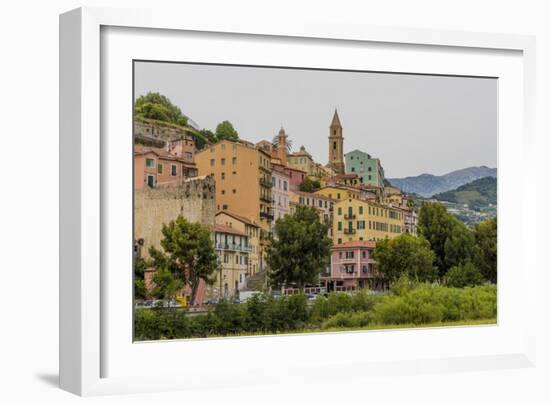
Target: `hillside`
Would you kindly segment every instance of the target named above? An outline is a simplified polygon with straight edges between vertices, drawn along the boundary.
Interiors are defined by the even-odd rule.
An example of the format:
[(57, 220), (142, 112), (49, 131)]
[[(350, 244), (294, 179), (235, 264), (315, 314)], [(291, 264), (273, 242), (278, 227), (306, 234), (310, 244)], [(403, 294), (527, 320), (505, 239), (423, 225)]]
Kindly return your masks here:
[(423, 174), (418, 176), (402, 178), (390, 178), (388, 179), (391, 184), (399, 188), (404, 192), (409, 193), (415, 193), (424, 197), (430, 197), (436, 194), (443, 193), (484, 177), (496, 177), (498, 169), (482, 166), (480, 167), (471, 167), (453, 171), (447, 174), (439, 176), (428, 174)]
[(489, 205), (495, 205), (497, 202), (497, 179), (492, 177), (485, 177), (459, 187), (457, 189), (437, 194), (433, 196), (434, 199), (464, 205), (468, 205), (469, 209), (478, 210)]

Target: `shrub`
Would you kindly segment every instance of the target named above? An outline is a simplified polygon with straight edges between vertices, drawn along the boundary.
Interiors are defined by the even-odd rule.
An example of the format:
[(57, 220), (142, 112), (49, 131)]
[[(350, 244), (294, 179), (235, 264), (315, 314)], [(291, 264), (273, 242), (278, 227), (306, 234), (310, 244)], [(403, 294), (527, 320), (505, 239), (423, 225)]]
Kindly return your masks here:
[(453, 287), (463, 288), (469, 286), (474, 286), (483, 284), (484, 278), (481, 272), (470, 262), (467, 262), (450, 268), (446, 275), (445, 279), (448, 286)]
[(321, 326), (323, 329), (332, 328), (354, 328), (363, 327), (367, 326), (370, 322), (370, 314), (367, 312), (355, 312), (353, 313), (341, 312), (337, 314), (324, 321)]
[(313, 322), (320, 323), (331, 316), (341, 312), (353, 312), (353, 301), (352, 296), (344, 292), (332, 292), (326, 297), (316, 299), (311, 308), (311, 317)]

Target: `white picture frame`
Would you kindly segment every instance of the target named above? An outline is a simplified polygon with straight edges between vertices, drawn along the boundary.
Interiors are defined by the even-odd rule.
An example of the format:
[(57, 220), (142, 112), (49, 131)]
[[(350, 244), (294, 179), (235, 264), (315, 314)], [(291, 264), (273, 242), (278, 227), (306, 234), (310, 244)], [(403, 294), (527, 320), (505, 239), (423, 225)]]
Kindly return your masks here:
[[(302, 378), (323, 379), (331, 368), (341, 373), (390, 374), (528, 367), (535, 363), (535, 322), (528, 312), (535, 312), (536, 284), (525, 280), (536, 276), (535, 244), (528, 242), (524, 234), (536, 232), (536, 208), (528, 205), (525, 192), (512, 193), (512, 183), (524, 189), (533, 188), (535, 178), (515, 174), (510, 157), (516, 152), (527, 171), (534, 170), (534, 134), (535, 44), (532, 36), (362, 26), (310, 21), (295, 24), (265, 19), (248, 20), (244, 18), (219, 20), (196, 17), (183, 21), (176, 15), (160, 11), (81, 8), (60, 16), (60, 384), (62, 388), (80, 395), (144, 392), (290, 381), (299, 373)], [(127, 262), (112, 246), (124, 241), (124, 233), (114, 231), (112, 221), (127, 220), (116, 228), (125, 228), (131, 215), (127, 187), (112, 185), (130, 181), (128, 174), (130, 154), (114, 165), (113, 154), (130, 143), (131, 130), (126, 140), (107, 135), (115, 129), (124, 130), (132, 125), (124, 114), (132, 92), (122, 101), (129, 84), (127, 61), (132, 59), (181, 60), (172, 44), (192, 32), (192, 41), (214, 33), (213, 42), (237, 40), (233, 55), (207, 53), (208, 41), (203, 42), (205, 53), (196, 52), (195, 61), (236, 63), (242, 59), (250, 63), (275, 65), (267, 51), (246, 52), (247, 45), (283, 47), (299, 62), (301, 56), (292, 49), (294, 40), (302, 48), (312, 41), (338, 49), (342, 46), (342, 56), (351, 51), (382, 51), (377, 69), (372, 62), (366, 62), (373, 70), (388, 71), (392, 63), (407, 55), (415, 65), (393, 71), (438, 74), (487, 75), (502, 78), (499, 93), (499, 315), (497, 326), (467, 328), (358, 332), (318, 335), (274, 336), (146, 343), (135, 344), (127, 337), (131, 292), (130, 283), (113, 271), (105, 271), (112, 261)], [(366, 341), (377, 346), (352, 357), (302, 363), (298, 353), (281, 360), (281, 348), (297, 352), (312, 353), (317, 343), (339, 343), (350, 352)], [(225, 354), (237, 371), (230, 373), (223, 365), (214, 371), (199, 363), (209, 354)], [(169, 361), (183, 352), (198, 364), (191, 372), (171, 365)], [(131, 357), (138, 357), (144, 367), (166, 368), (161, 374), (138, 375)], [(139, 53), (130, 41), (139, 32), (142, 40)], [(384, 343), (401, 346), (391, 353), (382, 354)], [(506, 275), (515, 267), (517, 271), (514, 285)], [(119, 302), (112, 297), (117, 284), (121, 286)], [(445, 342), (461, 341), (452, 352)], [(338, 61), (323, 67), (338, 67)], [(234, 357), (240, 357), (242, 362), (235, 364)], [(257, 359), (263, 354), (264, 365)]]

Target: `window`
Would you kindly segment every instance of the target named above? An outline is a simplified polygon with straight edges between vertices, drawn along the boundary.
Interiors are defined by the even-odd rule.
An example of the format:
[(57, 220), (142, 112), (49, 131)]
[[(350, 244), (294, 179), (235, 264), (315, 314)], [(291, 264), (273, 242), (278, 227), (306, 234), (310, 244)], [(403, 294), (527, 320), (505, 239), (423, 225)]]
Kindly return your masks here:
[(225, 172), (222, 172), (221, 175), (221, 179), (224, 180), (225, 178)]
[(225, 203), (222, 207), (223, 210), (227, 210), (228, 208), (228, 207)]
[(163, 172), (163, 164), (158, 164), (157, 167), (157, 172), (160, 174), (164, 173)]
[(221, 190), (221, 194), (224, 195), (225, 195), (225, 190)]
[(288, 186), (286, 179), (283, 183), (284, 186), (283, 187), (284, 191), (287, 191), (288, 189), (287, 185)]
[(236, 189), (233, 189), (232, 192), (234, 194), (236, 194)]
[(177, 165), (172, 164), (171, 167), (171, 174), (172, 176), (176, 176), (177, 174)]
[(338, 231), (341, 231), (342, 229), (342, 222), (340, 221), (338, 221), (337, 225), (338, 227)]
[[(335, 140), (333, 143), (333, 150), (336, 150), (337, 146), (337, 144)], [(336, 131), (334, 131), (335, 136), (336, 135)]]
[(357, 221), (357, 229), (365, 229), (365, 221)]
[(342, 215), (342, 208), (340, 207), (338, 207), (338, 215)]
[(371, 180), (372, 180), (372, 175), (368, 175), (368, 179)]
[(154, 165), (154, 159), (147, 158), (146, 161), (146, 167), (153, 167)]
[(151, 187), (152, 189), (154, 186), (154, 176), (152, 175), (147, 175), (147, 186)]
[(225, 165), (225, 158), (221, 158), (221, 164), (222, 166)]
[(238, 158), (234, 157), (232, 159), (232, 164), (235, 165), (236, 165), (237, 161), (237, 159)]
[(214, 166), (215, 164), (215, 159), (211, 159), (210, 162), (210, 166)]
[(362, 251), (362, 258), (365, 259), (366, 257), (366, 251)]
[(184, 154), (186, 158), (191, 159), (193, 158), (193, 154), (190, 152), (185, 152)]
[(368, 167), (368, 172), (371, 172), (372, 171), (372, 167)]
[(341, 199), (341, 194), (339, 193), (337, 193), (337, 199)]
[(225, 150), (225, 144), (222, 143), (221, 145), (221, 149), (224, 150)]
[(362, 216), (363, 212), (363, 206), (359, 206), (359, 214), (361, 214)]
[(338, 244), (341, 244), (342, 243), (342, 239), (340, 238), (338, 238)]
[(355, 167), (352, 167), (351, 170), (353, 172), (355, 172)]

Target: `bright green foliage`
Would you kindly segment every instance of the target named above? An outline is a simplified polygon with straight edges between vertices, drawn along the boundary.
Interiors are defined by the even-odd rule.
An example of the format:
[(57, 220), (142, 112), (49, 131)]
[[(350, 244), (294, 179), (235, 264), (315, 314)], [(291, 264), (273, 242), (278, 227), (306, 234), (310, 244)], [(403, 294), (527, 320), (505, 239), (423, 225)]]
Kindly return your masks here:
[(358, 328), (368, 326), (404, 325), (413, 324), (421, 325), (460, 321), (490, 320), (496, 317), (497, 306), (496, 287), (492, 285), (479, 286), (468, 288), (451, 288), (403, 279), (399, 294), (391, 293), (383, 295), (362, 291), (353, 295), (342, 292), (331, 293), (326, 297), (319, 297), (310, 307), (304, 294), (277, 298), (263, 294), (255, 295), (242, 304), (232, 304), (223, 300), (207, 314), (189, 317), (186, 309), (137, 309), (135, 316), (135, 332), (137, 340), (149, 340), (251, 334), (272, 334), (281, 332), (312, 331), (335, 328)]
[(266, 261), (271, 270), (270, 279), (274, 286), (286, 285), (288, 287), (292, 286), (302, 288), (308, 284), (313, 284), (317, 282), (320, 274), (329, 265), (330, 249), (332, 243), (328, 235), (328, 225), (320, 222), (318, 212), (312, 208), (298, 205), (296, 212), (285, 216), (277, 220), (275, 226), (275, 237), (268, 248)]
[(444, 251), (445, 267), (450, 268), (454, 266), (466, 263), (472, 259), (474, 251), (474, 237), (472, 231), (463, 224), (457, 220), (451, 232), (445, 241), (444, 246)]
[(452, 287), (463, 288), (469, 286), (481, 285), (484, 281), (484, 278), (480, 271), (471, 262), (467, 262), (453, 267), (448, 271), (445, 279), (448, 286)]
[(156, 268), (157, 272), (165, 270), (162, 274), (162, 280), (167, 284), (171, 284), (165, 271), (169, 272), (175, 280), (181, 281), (181, 284), (190, 284), (192, 291), (190, 304), (194, 304), (197, 288), (201, 279), (208, 283), (212, 283), (212, 276), (218, 268), (217, 257), (211, 237), (210, 228), (199, 223), (191, 223), (182, 216), (178, 216), (176, 220), (164, 225), (161, 231), (164, 237), (161, 241), (162, 251), (158, 250), (154, 247), (150, 247), (151, 260), (148, 264)]
[(325, 329), (330, 328), (353, 328), (364, 327), (368, 325), (371, 320), (369, 312), (354, 312), (350, 314), (341, 312), (333, 316), (326, 320), (322, 323), (321, 327)]
[(300, 191), (305, 192), (312, 193), (320, 189), (321, 185), (319, 181), (317, 180), (313, 180), (310, 178), (306, 176), (304, 180), (302, 182), (299, 187)]
[(407, 233), (404, 233), (392, 239), (386, 239), (378, 241), (374, 253), (374, 258), (377, 262), (377, 267), (391, 283), (404, 274), (419, 281), (434, 281), (437, 277), (437, 269), (433, 264), (435, 256), (428, 243), (423, 237), (415, 237)]
[(474, 230), (475, 245), (474, 250), (474, 262), (486, 279), (493, 283), (497, 283), (497, 218), (477, 224)]
[(233, 126), (232, 123), (226, 120), (218, 124), (215, 131), (216, 139), (217, 141), (228, 140), (238, 140), (239, 136), (238, 133)]
[(473, 238), (470, 230), (450, 214), (442, 204), (436, 203), (423, 202), (420, 211), (418, 221), (418, 233), (428, 241), (435, 254), (435, 264), (439, 271), (439, 276), (442, 277), (446, 274), (449, 268), (455, 265), (460, 264), (472, 259), (473, 253)]
[(152, 296), (158, 299), (172, 301), (185, 284), (183, 280), (175, 275), (167, 268), (161, 266), (154, 272), (153, 279), (154, 287), (151, 292)]
[(202, 129), (194, 134), (195, 141), (195, 145), (198, 150), (202, 150), (207, 144), (212, 143), (216, 143), (217, 141), (215, 134), (209, 130), (206, 129)]
[(486, 286), (461, 289), (444, 287), (427, 284), (422, 284), (398, 296), (390, 295), (382, 297), (380, 303), (375, 306), (372, 313), (372, 322), (385, 325), (392, 324), (404, 324), (408, 323), (423, 324), (449, 321), (483, 319), (496, 318), (497, 303), (496, 298), (496, 286)]
[(179, 107), (175, 105), (166, 97), (158, 93), (149, 92), (145, 95), (138, 98), (135, 102), (134, 111), (136, 118), (157, 120), (182, 126), (186, 126), (188, 122), (187, 118), (182, 113)]

